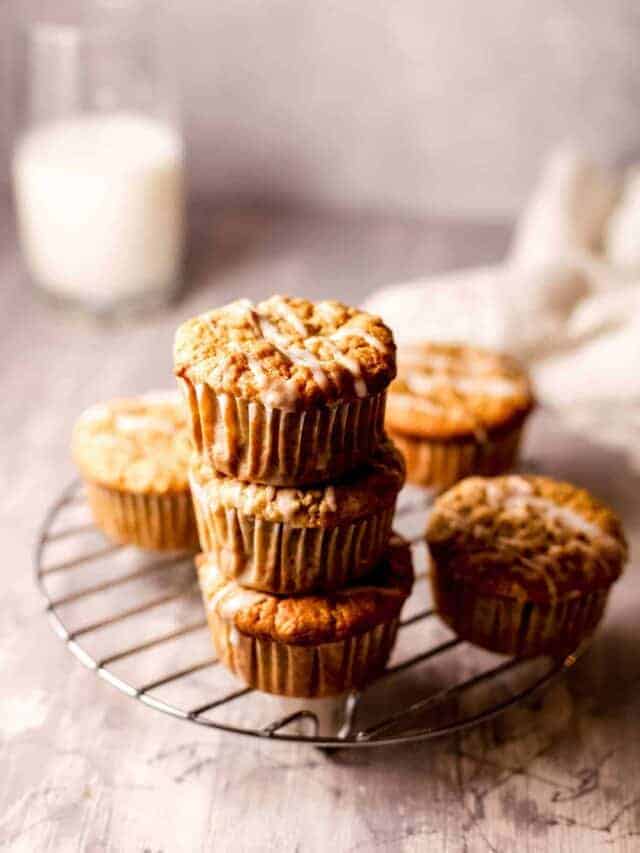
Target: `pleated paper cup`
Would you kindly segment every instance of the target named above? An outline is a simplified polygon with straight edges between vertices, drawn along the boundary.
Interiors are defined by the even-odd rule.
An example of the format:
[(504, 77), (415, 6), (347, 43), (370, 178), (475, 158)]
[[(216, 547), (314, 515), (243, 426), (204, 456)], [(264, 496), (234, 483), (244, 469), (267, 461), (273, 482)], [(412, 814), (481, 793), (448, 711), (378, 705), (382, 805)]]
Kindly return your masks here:
[(340, 477), (367, 461), (377, 450), (384, 436), (384, 420), (386, 392), (329, 406), (297, 410), (268, 408), (258, 402), (248, 402), (228, 394), (217, 394), (206, 384), (194, 384), (186, 378), (179, 378), (179, 382), (187, 402), (193, 441), (196, 451), (219, 472), (240, 480), (275, 485), (300, 485), (326, 482)]
[(210, 611), (208, 615), (210, 629), (219, 659), (228, 669), (249, 686), (268, 693), (301, 698), (318, 698), (336, 695), (362, 687), (382, 673), (393, 648), (398, 626), (398, 618), (377, 625), (368, 631), (336, 642), (313, 645), (297, 645), (281, 643), (269, 638), (253, 637), (240, 633), (231, 622)]
[(122, 491), (87, 481), (84, 485), (95, 525), (111, 539), (123, 544), (130, 544), (153, 550), (183, 550), (196, 551), (198, 547), (198, 536), (191, 496), (188, 490), (158, 494)]
[(486, 594), (439, 572), (436, 566), (431, 575), (433, 596), (439, 615), (460, 638), (495, 652), (520, 657), (532, 657), (543, 654), (560, 655), (572, 651), (594, 631), (603, 616), (610, 589), (600, 589), (555, 601), (541, 603)]
[(389, 540), (395, 505), (395, 494), (391, 505), (363, 518), (329, 527), (302, 527), (283, 522), (272, 522), (244, 514), (235, 508), (211, 507), (193, 487), (194, 505), (202, 551), (212, 554), (221, 572), (249, 588), (277, 594), (296, 594), (337, 589), (366, 575), (380, 560)]
[(517, 460), (524, 426), (520, 422), (518, 426), (489, 433), (485, 440), (474, 437), (440, 440), (408, 435), (389, 430), (389, 435), (405, 458), (407, 469), (407, 481), (440, 490), (446, 489), (465, 477), (475, 475), (493, 476), (512, 470)]

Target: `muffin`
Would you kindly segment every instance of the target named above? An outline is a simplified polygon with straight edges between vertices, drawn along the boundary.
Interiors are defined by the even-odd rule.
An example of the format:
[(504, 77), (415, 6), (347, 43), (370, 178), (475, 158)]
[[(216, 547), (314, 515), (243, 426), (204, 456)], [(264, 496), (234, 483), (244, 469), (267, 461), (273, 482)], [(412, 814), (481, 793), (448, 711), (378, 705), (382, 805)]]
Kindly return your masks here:
[(406, 459), (408, 481), (442, 490), (470, 474), (494, 475), (510, 470), (516, 459), (524, 423), (534, 405), (533, 393), (527, 375), (517, 362), (503, 354), (460, 345), (426, 343), (398, 350), (398, 376), (389, 389), (386, 417), (387, 429)]
[(219, 658), (231, 671), (249, 685), (266, 692), (287, 696), (315, 698), (335, 695), (363, 686), (384, 669), (394, 644), (401, 609), (411, 590), (413, 575), (410, 552), (406, 543), (394, 539), (380, 565), (365, 585), (356, 585), (322, 596), (281, 597), (240, 587), (237, 582), (222, 575), (212, 559), (204, 555), (198, 559), (199, 579), (213, 641)]
[(107, 536), (118, 542), (158, 550), (198, 550), (197, 530), (188, 481), (188, 464), (191, 452), (190, 436), (184, 406), (177, 392), (157, 392), (133, 398), (124, 398), (94, 405), (83, 413), (75, 425), (72, 440), (72, 456), (84, 479), (89, 503), (95, 523)]
[(428, 524), (427, 538), (432, 560), (432, 585), (436, 606), (441, 618), (463, 639), (497, 652), (524, 657), (546, 654), (559, 655), (574, 648), (594, 630), (602, 617), (612, 583), (619, 577), (628, 554), (621, 525), (614, 513), (584, 490), (546, 477), (509, 475), (495, 478), (469, 477), (437, 499)]
[(390, 442), (385, 442), (366, 466), (329, 486), (278, 487), (247, 483), (217, 474), (208, 463), (194, 458), (190, 474), (190, 481), (202, 550), (210, 553), (220, 571), (247, 587), (277, 594), (296, 594), (335, 589), (366, 574), (379, 562), (390, 534), (397, 495), (404, 482), (404, 462)]
[(304, 299), (275, 296), (256, 305), (245, 298), (187, 321), (177, 330), (174, 353), (175, 373), (187, 401), (195, 449), (220, 473), (242, 480), (275, 485), (299, 485), (324, 482), (340, 477), (367, 460), (382, 442), (386, 388), (395, 375), (395, 348), (390, 330), (378, 318), (332, 300), (313, 303)]

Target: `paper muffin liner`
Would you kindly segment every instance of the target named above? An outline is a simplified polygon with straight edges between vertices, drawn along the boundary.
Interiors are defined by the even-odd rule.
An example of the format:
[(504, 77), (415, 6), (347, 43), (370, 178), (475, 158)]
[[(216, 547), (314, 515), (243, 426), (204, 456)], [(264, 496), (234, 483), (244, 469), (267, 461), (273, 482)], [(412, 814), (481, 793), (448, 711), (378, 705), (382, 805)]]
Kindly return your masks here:
[(230, 621), (224, 620), (211, 610), (208, 616), (215, 649), (221, 662), (233, 673), (248, 685), (264, 692), (286, 696), (305, 698), (317, 698), (337, 695), (353, 689), (361, 688), (381, 673), (386, 665), (394, 644), (398, 626), (398, 617), (379, 624), (367, 632), (336, 642), (313, 645), (295, 645), (278, 642), (269, 638), (254, 637), (240, 633)]
[(194, 445), (197, 451), (208, 460), (217, 471), (240, 480), (276, 485), (297, 485), (326, 482), (340, 477), (366, 461), (374, 454), (383, 439), (386, 391), (369, 397), (298, 411), (268, 408), (258, 402), (248, 402), (227, 394), (217, 394), (206, 384), (195, 385), (185, 378), (180, 378), (179, 383), (186, 399)]
[(110, 538), (118, 542), (155, 550), (185, 550), (196, 551), (198, 547), (197, 527), (190, 492), (185, 491), (162, 494), (146, 494), (122, 491), (93, 483), (86, 482), (87, 497), (95, 524)]
[(518, 454), (524, 425), (520, 423), (516, 427), (489, 434), (484, 442), (474, 437), (461, 439), (433, 440), (421, 437), (405, 435), (391, 430), (389, 435), (405, 458), (407, 469), (407, 480), (418, 485), (446, 489), (467, 476), (476, 475), (492, 476), (503, 473), (514, 467)]
[(332, 527), (296, 527), (284, 522), (272, 522), (243, 514), (234, 508), (212, 508), (193, 491), (193, 498), (202, 551), (215, 554), (215, 562), (222, 573), (237, 580), (243, 586), (277, 594), (294, 594), (335, 589), (363, 576), (379, 562), (390, 536), (395, 503), (367, 517)]
[(603, 615), (609, 593), (609, 587), (555, 602), (541, 603), (494, 596), (477, 591), (467, 584), (446, 577), (434, 567), (431, 575), (432, 587), (436, 608), (440, 616), (458, 636), (470, 642), (496, 652), (519, 657), (531, 657), (543, 654), (561, 655), (574, 649), (595, 630)]

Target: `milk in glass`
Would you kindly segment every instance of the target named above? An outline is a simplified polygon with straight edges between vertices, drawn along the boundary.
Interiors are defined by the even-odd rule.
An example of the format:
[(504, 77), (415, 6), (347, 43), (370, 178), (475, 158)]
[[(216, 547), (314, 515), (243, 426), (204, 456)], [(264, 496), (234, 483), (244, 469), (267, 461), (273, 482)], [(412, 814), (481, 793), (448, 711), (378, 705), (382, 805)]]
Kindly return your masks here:
[(14, 151), (13, 172), (18, 225), (27, 269), (37, 285), (55, 294), (99, 307), (171, 290), (179, 280), (183, 245), (184, 223), (184, 156), (181, 136), (167, 123), (142, 113), (118, 112), (109, 114), (89, 113), (36, 125), (21, 138)]

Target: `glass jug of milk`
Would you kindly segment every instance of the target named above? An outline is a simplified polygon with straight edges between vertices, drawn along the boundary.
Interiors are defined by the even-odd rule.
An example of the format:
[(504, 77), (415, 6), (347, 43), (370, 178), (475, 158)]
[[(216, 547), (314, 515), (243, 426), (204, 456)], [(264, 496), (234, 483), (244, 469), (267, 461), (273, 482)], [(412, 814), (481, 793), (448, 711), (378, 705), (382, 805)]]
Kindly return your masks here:
[(142, 0), (103, 0), (86, 4), (82, 24), (36, 23), (26, 30), (21, 131), (13, 152), (13, 181), (19, 237), (28, 274), (38, 289), (102, 315), (165, 303), (176, 292), (181, 280), (185, 217), (184, 144), (177, 121), (175, 91), (163, 53), (158, 4)]

